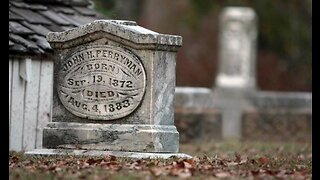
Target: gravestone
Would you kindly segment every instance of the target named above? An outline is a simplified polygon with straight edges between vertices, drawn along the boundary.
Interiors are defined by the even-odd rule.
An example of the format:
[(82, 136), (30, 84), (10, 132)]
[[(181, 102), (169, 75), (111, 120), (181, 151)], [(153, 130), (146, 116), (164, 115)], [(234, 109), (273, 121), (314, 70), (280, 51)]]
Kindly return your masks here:
[(55, 52), (52, 121), (43, 129), (43, 149), (37, 149), (26, 154), (63, 154), (86, 155), (106, 155), (111, 154), (116, 156), (146, 158), (167, 158), (171, 156), (191, 157), (185, 154), (179, 153), (179, 134), (174, 124), (174, 117), (173, 100), (175, 88), (175, 76), (176, 52), (182, 44), (182, 36), (160, 34), (144, 28), (131, 21), (109, 20), (97, 20), (83, 26), (62, 32), (53, 32), (48, 34), (47, 39)]
[(237, 139), (241, 138), (241, 123), (243, 107), (250, 106), (250, 98), (254, 95), (256, 88), (256, 44), (257, 32), (256, 28), (257, 20), (256, 14), (252, 8), (244, 7), (228, 7), (223, 10), (220, 16), (219, 26), (220, 30), (219, 41), (219, 54), (218, 73), (216, 77), (214, 90), (213, 91), (213, 97), (217, 104), (217, 108), (220, 108), (222, 113), (222, 137), (226, 139)]
[(257, 18), (255, 13), (253, 9), (246, 7), (228, 7), (223, 10), (220, 16), (219, 25), (220, 30), (219, 41), (219, 61), (218, 72), (215, 83), (215, 88), (246, 90), (254, 90), (256, 87), (256, 50), (257, 28), (256, 26), (257, 22)]
[[(258, 90), (256, 83), (256, 60), (257, 18), (254, 10), (248, 7), (225, 7), (220, 16), (219, 27), (220, 31), (219, 38), (219, 55), (218, 72), (215, 83), (213, 88), (187, 87), (176, 87), (175, 98), (175, 107), (177, 127), (180, 131), (188, 128), (188, 125), (192, 125), (192, 131), (187, 130), (183, 132), (181, 141), (196, 142), (200, 140), (207, 140), (206, 136), (215, 141), (222, 139), (249, 140), (262, 140), (305, 141), (309, 142), (311, 140), (312, 108), (312, 93), (308, 92), (285, 92), (263, 91)], [(211, 128), (211, 132), (205, 130)]]

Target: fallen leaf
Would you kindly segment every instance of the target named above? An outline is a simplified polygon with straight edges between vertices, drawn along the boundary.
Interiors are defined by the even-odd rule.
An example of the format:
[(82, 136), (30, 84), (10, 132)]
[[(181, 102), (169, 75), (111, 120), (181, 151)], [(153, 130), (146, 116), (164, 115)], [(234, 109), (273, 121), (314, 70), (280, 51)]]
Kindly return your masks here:
[(192, 172), (188, 169), (181, 169), (173, 168), (172, 170), (171, 168), (170, 175), (177, 176), (180, 178), (187, 178), (192, 176)]
[(154, 168), (150, 168), (150, 172), (155, 176), (161, 176), (159, 175), (163, 174), (163, 169), (158, 167), (152, 167)]
[(87, 162), (90, 166), (91, 165), (95, 163), (97, 161), (92, 158), (88, 158), (90, 159), (86, 160), (86, 164)]
[(184, 169), (185, 167), (185, 165), (183, 161), (174, 161), (173, 164), (174, 168), (180, 169)]
[(107, 158), (108, 159), (111, 161), (116, 161), (117, 157), (116, 159), (116, 156), (112, 155), (108, 155)]
[(186, 162), (194, 166), (195, 164), (196, 166), (197, 162), (199, 162), (199, 158), (197, 157), (193, 157), (195, 158), (192, 158), (184, 160)]
[(251, 170), (251, 174), (254, 176), (258, 175), (260, 171), (258, 170)]
[(56, 166), (54, 165), (49, 167), (48, 166), (47, 170), (52, 171), (56, 169)]
[(105, 163), (105, 165), (104, 166), (108, 169), (113, 171), (117, 171), (123, 168), (122, 167), (118, 162), (117, 162), (114, 161), (110, 162)]
[(241, 155), (237, 153), (236, 152), (235, 157), (236, 157), (235, 162), (241, 162)]
[(215, 173), (214, 175), (219, 178), (223, 178), (231, 176), (230, 175), (230, 174), (226, 172), (217, 172), (219, 173)]
[(281, 172), (278, 170), (268, 170), (270, 169), (266, 170), (266, 172), (268, 175), (272, 175), (273, 176), (278, 174)]
[(184, 167), (190, 169), (194, 168), (192, 167), (194, 166), (189, 163), (185, 161), (183, 161)]
[(200, 170), (213, 170), (214, 169), (212, 165), (202, 165), (200, 168)]
[(11, 159), (13, 163), (15, 163), (19, 161), (19, 158), (17, 156), (13, 156)]
[(264, 157), (260, 157), (258, 160), (259, 163), (261, 164), (265, 164), (269, 163), (270, 159), (269, 161), (269, 158)]

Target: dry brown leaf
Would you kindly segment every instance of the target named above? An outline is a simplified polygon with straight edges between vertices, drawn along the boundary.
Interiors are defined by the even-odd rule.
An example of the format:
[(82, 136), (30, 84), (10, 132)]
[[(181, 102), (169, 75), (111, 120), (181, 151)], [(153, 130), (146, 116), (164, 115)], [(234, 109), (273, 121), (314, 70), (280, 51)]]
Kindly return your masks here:
[(251, 170), (251, 174), (254, 176), (258, 175), (260, 171), (258, 170)]
[(179, 168), (181, 169), (176, 168), (172, 168), (170, 172), (170, 175), (177, 176), (180, 178), (187, 178), (192, 176), (192, 172), (188, 169), (183, 169)]
[(237, 153), (236, 152), (235, 157), (236, 157), (235, 162), (241, 162), (241, 155)]
[(114, 171), (120, 171), (118, 170), (122, 169), (122, 167), (118, 162), (114, 161), (110, 162), (103, 163), (105, 164), (103, 166), (107, 169)]
[(106, 157), (111, 161), (116, 161), (117, 158), (115, 157), (117, 156), (109, 155)]
[(137, 161), (136, 161), (132, 163), (129, 165), (129, 169), (141, 170), (143, 167), (141, 165), (141, 161), (139, 160)]
[(259, 159), (258, 157), (258, 162), (261, 164), (265, 164), (269, 163), (270, 159), (269, 161), (269, 158), (264, 157), (260, 157)]
[(194, 166), (195, 164), (196, 166), (197, 162), (199, 162), (199, 158), (195, 157), (196, 158), (185, 159), (184, 161)]
[(226, 172), (217, 172), (219, 173), (215, 173), (214, 175), (219, 178), (225, 178), (230, 176), (230, 174)]
[(159, 176), (162, 175), (164, 170), (162, 168), (156, 167), (152, 167), (154, 168), (150, 168), (150, 172), (155, 176)]
[(272, 175), (272, 176), (276, 175), (280, 173), (280, 170), (266, 170), (266, 172), (268, 175)]
[(202, 165), (200, 169), (203, 170), (201, 169), (206, 170), (213, 170), (214, 169), (212, 165)]
[(19, 160), (19, 158), (15, 156), (14, 155), (11, 159), (11, 160), (13, 163), (17, 163)]
[(48, 167), (47, 170), (52, 171), (56, 169), (56, 165), (55, 165)]
[(184, 168), (192, 169), (193, 167), (194, 166), (189, 163), (185, 161), (183, 161), (184, 165)]

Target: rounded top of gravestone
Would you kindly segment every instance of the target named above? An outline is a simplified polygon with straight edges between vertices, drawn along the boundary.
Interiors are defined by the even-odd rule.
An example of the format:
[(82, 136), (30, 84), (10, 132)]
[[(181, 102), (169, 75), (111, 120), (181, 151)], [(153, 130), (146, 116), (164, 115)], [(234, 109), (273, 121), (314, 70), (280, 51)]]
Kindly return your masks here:
[(225, 7), (221, 15), (222, 18), (226, 18), (242, 20), (252, 20), (256, 18), (255, 10), (249, 7)]
[[(130, 44), (143, 45), (152, 44), (167, 46), (182, 46), (182, 36), (162, 34), (150, 30), (140, 26), (134, 21), (116, 20), (96, 20), (92, 22), (79, 27), (68, 30), (61, 32), (51, 32), (47, 35), (47, 39), (50, 44), (59, 44), (78, 40), (78, 45), (80, 38), (82, 44), (88, 42), (105, 37), (113, 39), (115, 41), (122, 42), (126, 42)], [(62, 45), (58, 47), (63, 48)]]

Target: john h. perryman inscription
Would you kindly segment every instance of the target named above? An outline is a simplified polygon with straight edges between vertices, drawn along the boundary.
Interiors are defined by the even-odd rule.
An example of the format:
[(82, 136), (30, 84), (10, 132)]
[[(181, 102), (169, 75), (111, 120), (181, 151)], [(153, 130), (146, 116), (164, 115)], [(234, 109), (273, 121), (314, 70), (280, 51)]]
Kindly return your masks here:
[[(173, 105), (175, 82), (176, 52), (182, 44), (182, 36), (161, 34), (144, 28), (131, 21), (107, 20), (97, 20), (79, 27), (62, 32), (53, 32), (47, 35), (47, 39), (54, 51), (54, 81), (52, 119), (43, 130), (43, 142), (41, 151), (33, 151), (27, 153), (41, 155), (49, 154), (78, 155), (110, 155), (130, 157), (135, 156), (139, 153), (138, 157), (156, 157), (169, 158), (168, 154), (180, 157), (191, 157), (184, 154), (179, 153), (179, 133), (174, 124), (174, 112)], [(88, 118), (97, 121), (87, 121)]]
[(58, 95), (63, 105), (72, 113), (77, 116), (90, 119), (101, 120), (114, 120), (126, 116), (135, 110), (140, 103), (144, 95), (146, 83), (146, 76), (144, 68), (138, 57), (128, 50), (119, 47), (104, 45), (93, 45), (88, 47), (79, 49), (65, 60), (61, 66), (59, 79), (57, 85)]

